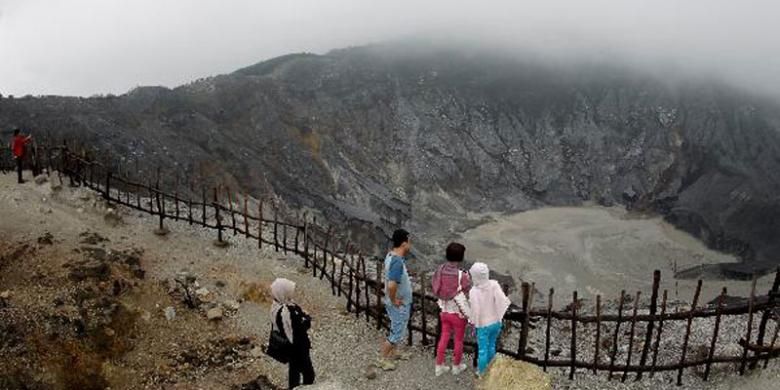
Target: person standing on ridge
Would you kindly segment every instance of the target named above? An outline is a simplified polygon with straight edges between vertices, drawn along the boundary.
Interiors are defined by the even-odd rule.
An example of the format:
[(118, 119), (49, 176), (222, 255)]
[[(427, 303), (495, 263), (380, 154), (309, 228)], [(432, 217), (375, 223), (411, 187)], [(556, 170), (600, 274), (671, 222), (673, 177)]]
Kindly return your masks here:
[(437, 377), (451, 369), (444, 365), (446, 352), (451, 335), (454, 335), (454, 349), (451, 373), (457, 375), (467, 369), (467, 365), (462, 362), (464, 338), (467, 324), (472, 315), (467, 296), (471, 288), (471, 283), (469, 273), (460, 269), (460, 264), (463, 262), (466, 248), (462, 244), (454, 242), (448, 245), (446, 249), (446, 258), (447, 262), (439, 266), (432, 277), (432, 292), (438, 299), (437, 303), (440, 308), (441, 335), (437, 347), (435, 373)]
[(389, 334), (382, 346), (382, 355), (379, 366), (384, 370), (393, 370), (396, 366), (393, 361), (406, 356), (397, 354), (396, 348), (406, 335), (408, 322), (410, 318), (412, 299), (412, 288), (406, 264), (407, 257), (411, 249), (410, 233), (402, 229), (397, 229), (392, 236), (393, 248), (386, 256), (384, 262), (385, 286), (385, 297), (384, 302), (387, 314), (390, 319), (390, 329)]
[(32, 135), (22, 136), (19, 128), (15, 128), (13, 134), (13, 138), (11, 144), (12, 153), (15, 161), (17, 170), (18, 178), (18, 183), (20, 184), (24, 183), (22, 175), (23, 161), (26, 154), (26, 145), (32, 140)]

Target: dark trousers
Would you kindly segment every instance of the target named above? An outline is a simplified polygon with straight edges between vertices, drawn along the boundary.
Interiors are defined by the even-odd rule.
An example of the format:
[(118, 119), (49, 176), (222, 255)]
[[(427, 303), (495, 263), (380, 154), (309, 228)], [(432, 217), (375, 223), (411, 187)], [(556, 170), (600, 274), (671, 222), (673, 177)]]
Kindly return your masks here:
[(18, 157), (15, 159), (16, 163), (18, 176), (18, 183), (22, 183), (23, 182), (22, 175), (22, 171), (23, 159), (22, 157)]
[(309, 350), (304, 351), (296, 351), (289, 362), (289, 369), (288, 388), (293, 389), (301, 384), (301, 376), (303, 376), (303, 384), (306, 385), (313, 384), (315, 379), (315, 374), (312, 363)]

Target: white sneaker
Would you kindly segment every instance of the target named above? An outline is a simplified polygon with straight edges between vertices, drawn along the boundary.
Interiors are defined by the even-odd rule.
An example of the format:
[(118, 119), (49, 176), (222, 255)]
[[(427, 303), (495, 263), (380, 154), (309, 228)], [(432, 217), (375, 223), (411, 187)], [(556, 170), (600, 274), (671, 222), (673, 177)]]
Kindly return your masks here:
[(457, 366), (453, 366), (451, 371), (453, 375), (457, 375), (464, 371), (468, 368), (467, 364), (463, 363)]
[(443, 365), (436, 365), (435, 368), (435, 376), (438, 377), (451, 369), (447, 366)]

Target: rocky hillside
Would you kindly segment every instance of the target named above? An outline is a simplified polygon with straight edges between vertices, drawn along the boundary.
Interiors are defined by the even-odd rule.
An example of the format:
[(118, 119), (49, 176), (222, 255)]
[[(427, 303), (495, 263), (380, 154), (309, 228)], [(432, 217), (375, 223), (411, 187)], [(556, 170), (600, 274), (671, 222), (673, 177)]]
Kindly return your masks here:
[(142, 170), (155, 165), (174, 166), (183, 176), (223, 177), (226, 183), (258, 196), (275, 194), (294, 208), (318, 210), (332, 223), (351, 223), (355, 240), (381, 245), (386, 231), (403, 224), (415, 232), (420, 252), (429, 254), (451, 235), (480, 221), (476, 213), (490, 211), (519, 211), (546, 205), (572, 205), (584, 202), (621, 203), (636, 209), (658, 212), (714, 247), (741, 255), (751, 265), (765, 270), (776, 263), (780, 214), (780, 105), (713, 82), (665, 80), (615, 65), (553, 65), (480, 52), (393, 45), (379, 45), (334, 51), (325, 55), (298, 54), (280, 57), (228, 74), (201, 80), (173, 89), (154, 87), (139, 88), (119, 97), (74, 98), (54, 97), (0, 99), (0, 127), (18, 125), (58, 137), (75, 136), (116, 156), (131, 156), (128, 167), (138, 158)]

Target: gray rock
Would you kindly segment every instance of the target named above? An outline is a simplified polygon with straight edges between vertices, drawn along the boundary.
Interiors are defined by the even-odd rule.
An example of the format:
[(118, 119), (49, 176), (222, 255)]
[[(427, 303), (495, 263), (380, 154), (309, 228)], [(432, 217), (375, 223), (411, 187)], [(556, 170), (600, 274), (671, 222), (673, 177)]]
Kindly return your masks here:
[(164, 309), (164, 313), (166, 320), (171, 321), (176, 318), (176, 312), (174, 308), (170, 306)]
[(213, 308), (208, 310), (206, 314), (208, 320), (221, 320), (223, 317), (223, 311), (221, 307), (215, 307)]
[(233, 300), (227, 300), (223, 302), (223, 306), (226, 310), (231, 311), (235, 311), (239, 310), (240, 306), (240, 302)]
[(109, 208), (104, 215), (104, 221), (110, 226), (115, 227), (119, 225), (123, 222), (123, 220), (120, 214), (115, 209), (111, 208)]

